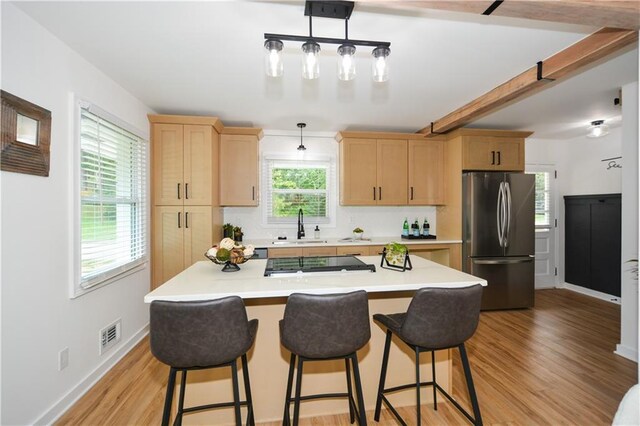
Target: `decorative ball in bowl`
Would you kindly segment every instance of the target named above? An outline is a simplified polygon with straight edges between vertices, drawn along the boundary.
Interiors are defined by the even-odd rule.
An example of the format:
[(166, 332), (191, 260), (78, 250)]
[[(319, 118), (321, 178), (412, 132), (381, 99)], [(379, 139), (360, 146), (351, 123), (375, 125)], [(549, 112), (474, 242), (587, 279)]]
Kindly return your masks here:
[(225, 265), (222, 269), (223, 272), (234, 272), (240, 270), (239, 265), (244, 263), (252, 257), (255, 249), (251, 245), (243, 246), (236, 243), (231, 238), (225, 238), (217, 245), (208, 250), (204, 255), (213, 262), (220, 265)]

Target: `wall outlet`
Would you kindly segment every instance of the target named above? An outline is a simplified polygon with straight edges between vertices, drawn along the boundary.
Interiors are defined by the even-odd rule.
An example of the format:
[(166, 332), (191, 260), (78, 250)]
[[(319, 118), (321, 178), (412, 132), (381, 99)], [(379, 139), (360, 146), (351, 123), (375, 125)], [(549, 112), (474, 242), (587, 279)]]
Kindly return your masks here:
[(69, 348), (67, 347), (65, 348), (59, 352), (58, 357), (58, 371), (61, 371), (67, 367), (68, 367), (69, 363)]

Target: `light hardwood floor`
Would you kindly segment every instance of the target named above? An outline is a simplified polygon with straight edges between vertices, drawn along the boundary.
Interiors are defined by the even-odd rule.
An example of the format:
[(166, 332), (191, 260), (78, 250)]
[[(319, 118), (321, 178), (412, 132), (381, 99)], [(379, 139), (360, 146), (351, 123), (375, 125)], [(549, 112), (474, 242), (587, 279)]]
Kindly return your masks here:
[[(526, 310), (483, 312), (477, 333), (466, 343), (484, 423), (494, 425), (573, 424), (588, 425), (610, 424), (619, 402), (627, 389), (637, 382), (637, 364), (612, 353), (619, 338), (620, 306), (565, 290), (542, 290), (536, 292), (536, 308)], [(151, 356), (146, 338), (135, 348), (58, 421), (59, 425), (99, 425), (160, 424), (168, 368)], [(439, 403), (437, 413), (430, 402), (431, 389), (427, 388), (423, 397), (422, 414), (424, 424), (469, 424), (449, 403)], [(470, 408), (457, 352), (454, 352), (454, 377), (455, 395), (464, 407)], [(347, 414), (302, 420), (303, 425), (349, 425)], [(415, 407), (400, 409), (402, 415), (409, 424), (415, 424)], [(380, 424), (392, 425), (397, 423), (384, 411)], [(270, 422), (262, 425), (275, 426), (280, 422)], [(367, 420), (374, 424), (372, 411)]]

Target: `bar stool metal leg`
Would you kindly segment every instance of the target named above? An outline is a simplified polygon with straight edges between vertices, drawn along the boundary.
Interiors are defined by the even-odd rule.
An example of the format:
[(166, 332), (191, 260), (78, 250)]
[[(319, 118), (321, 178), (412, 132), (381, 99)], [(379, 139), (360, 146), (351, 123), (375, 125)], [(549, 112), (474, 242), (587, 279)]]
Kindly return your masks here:
[(186, 387), (187, 375), (187, 370), (182, 370), (179, 399), (178, 408), (176, 416), (176, 420), (174, 422), (174, 426), (181, 426), (182, 422), (182, 418), (184, 411), (184, 400)]
[(420, 362), (419, 358), (420, 352), (418, 347), (415, 347), (415, 362), (416, 384), (416, 399), (417, 403), (416, 407), (417, 413), (417, 425), (421, 425), (421, 409), (420, 386)]
[(471, 401), (474, 414), (475, 425), (483, 425), (479, 406), (472, 377), (469, 361), (467, 356), (466, 349), (463, 342), (459, 347), (459, 349), (463, 366), (465, 377), (467, 384), (469, 395)]
[(292, 386), (293, 382), (294, 368), (296, 360), (296, 355), (292, 353), (290, 358), (289, 367), (289, 372), (288, 376), (285, 403), (283, 418), (283, 426), (290, 426), (290, 405)]
[(433, 388), (434, 410), (438, 411), (437, 410), (437, 395), (436, 376), (436, 372), (435, 355), (435, 351), (431, 351), (432, 376), (433, 384)]
[(363, 396), (358, 364), (357, 355), (355, 352), (350, 357), (353, 365), (353, 369), (356, 388), (356, 392), (358, 401), (359, 426), (366, 426), (366, 415)]
[(252, 397), (251, 392), (249, 375), (248, 368), (248, 364), (246, 354), (243, 354), (241, 358), (243, 373), (243, 379), (245, 387), (245, 393), (247, 404), (247, 425), (251, 426), (255, 426), (255, 419), (252, 402)]
[(235, 359), (231, 364), (232, 374), (233, 391), (234, 399), (234, 408), (235, 414), (236, 426), (241, 426), (240, 400), (239, 395), (239, 388), (237, 370), (237, 364)]
[(167, 389), (165, 399), (162, 422), (162, 426), (168, 426), (171, 413), (171, 408), (174, 390), (175, 386), (175, 382), (177, 370), (172, 367), (171, 366), (169, 374)]
[(302, 377), (303, 367), (303, 361), (302, 357), (298, 357), (298, 361), (296, 381), (296, 385), (294, 405), (294, 413), (293, 426), (298, 426), (300, 406), (301, 388)]
[(392, 336), (392, 332), (389, 330), (387, 330), (384, 350), (382, 364), (381, 373), (379, 382), (379, 386), (377, 395), (374, 419), (377, 422), (380, 418), (381, 409), (383, 393), (386, 377), (390, 347)]
[(350, 423), (353, 424), (355, 420), (354, 410), (353, 409), (353, 405), (355, 405), (355, 401), (353, 398), (352, 390), (351, 375), (349, 360), (348, 358), (345, 358), (345, 367), (347, 383), (347, 388), (348, 400), (350, 419)]

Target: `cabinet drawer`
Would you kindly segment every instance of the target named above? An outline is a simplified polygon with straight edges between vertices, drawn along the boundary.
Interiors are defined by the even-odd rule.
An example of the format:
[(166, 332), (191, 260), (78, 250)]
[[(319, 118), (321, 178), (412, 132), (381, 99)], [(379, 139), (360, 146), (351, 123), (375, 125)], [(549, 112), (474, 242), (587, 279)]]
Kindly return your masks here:
[(320, 256), (336, 256), (336, 247), (306, 247), (302, 249), (302, 255), (307, 257)]
[(289, 248), (283, 248), (271, 249), (273, 248), (268, 249), (268, 258), (294, 257), (298, 257), (303, 255), (303, 249), (298, 247), (293, 247)]
[(369, 246), (359, 245), (361, 246), (340, 246), (336, 247), (336, 255), (348, 255), (365, 256), (369, 254)]

